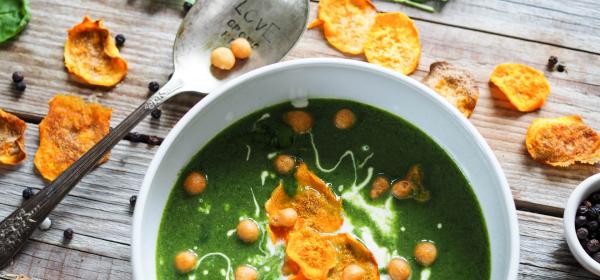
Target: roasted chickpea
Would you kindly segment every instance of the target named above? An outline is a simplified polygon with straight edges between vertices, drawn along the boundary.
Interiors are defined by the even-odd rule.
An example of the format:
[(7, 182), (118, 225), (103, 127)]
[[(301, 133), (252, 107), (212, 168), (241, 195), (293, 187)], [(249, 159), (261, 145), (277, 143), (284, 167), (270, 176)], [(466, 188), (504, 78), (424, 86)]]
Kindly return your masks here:
[(241, 221), (240, 222), (236, 228), (236, 231), (239, 239), (246, 243), (252, 243), (258, 240), (260, 233), (259, 227), (258, 226), (256, 222), (250, 219), (245, 219)]
[(297, 211), (292, 208), (286, 208), (284, 209), (278, 210), (269, 220), (270, 224), (277, 227), (290, 227), (294, 226), (297, 220), (298, 216)]
[(195, 268), (197, 260), (197, 256), (194, 252), (187, 250), (186, 251), (182, 251), (178, 253), (175, 257), (175, 267), (178, 272), (183, 273), (187, 273), (191, 271)]
[(219, 47), (219, 48), (214, 49), (211, 54), (211, 64), (215, 67), (224, 70), (229, 70), (233, 68), (235, 64), (235, 57), (232, 51), (228, 48), (223, 47)]
[(235, 280), (256, 280), (258, 275), (257, 270), (254, 268), (250, 266), (246, 265), (242, 265), (238, 267), (237, 267), (235, 271)]
[(274, 166), (278, 173), (285, 175), (289, 174), (293, 169), (295, 166), (295, 160), (292, 156), (284, 154), (280, 154), (275, 158), (273, 162)]
[(297, 110), (287, 112), (284, 116), (284, 121), (291, 127), (294, 132), (298, 134), (302, 134), (308, 132), (313, 125), (313, 121), (312, 116), (308, 113), (304, 111)]
[(230, 45), (230, 48), (236, 58), (243, 59), (250, 57), (252, 50), (250, 43), (244, 38), (240, 37), (232, 41)]
[(201, 193), (205, 190), (207, 183), (206, 177), (205, 175), (201, 173), (196, 171), (192, 171), (186, 178), (183, 185), (186, 192), (191, 195), (197, 195)]
[(390, 183), (388, 179), (383, 176), (377, 176), (374, 180), (372, 184), (371, 189), (369, 193), (371, 199), (376, 199), (378, 198), (390, 188)]
[(353, 126), (355, 122), (355, 115), (351, 110), (347, 109), (340, 109), (336, 114), (334, 120), (335, 126), (339, 129), (347, 129)]
[(407, 260), (403, 258), (393, 258), (389, 263), (387, 268), (388, 272), (389, 275), (392, 280), (405, 280), (409, 279), (411, 272), (411, 268)]
[(427, 267), (432, 265), (435, 261), (437, 257), (437, 249), (434, 243), (429, 241), (424, 241), (419, 243), (418, 243), (415, 248), (415, 253), (414, 251), (415, 259), (416, 261), (423, 266)]
[(398, 199), (404, 199), (412, 197), (414, 192), (414, 184), (409, 181), (405, 180), (401, 180), (393, 183), (392, 188), (392, 195)]
[(356, 264), (350, 264), (345, 267), (342, 272), (342, 280), (360, 280), (364, 279), (366, 275), (366, 271), (360, 266)]

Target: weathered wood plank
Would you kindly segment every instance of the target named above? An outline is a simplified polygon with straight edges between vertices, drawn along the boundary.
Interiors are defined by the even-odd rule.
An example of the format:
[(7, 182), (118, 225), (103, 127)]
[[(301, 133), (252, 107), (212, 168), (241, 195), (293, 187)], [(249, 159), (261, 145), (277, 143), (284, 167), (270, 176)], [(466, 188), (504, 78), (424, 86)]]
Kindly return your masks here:
[(521, 0), (485, 1), (453, 0), (448, 2), (440, 13), (433, 14), (413, 8), (383, 0), (374, 0), (379, 10), (386, 11), (402, 11), (416, 19), (448, 25), (532, 41), (599, 54), (600, 54), (600, 36), (590, 34), (600, 34), (600, 9), (597, 1), (590, 0), (584, 1), (538, 0)]
[[(130, 231), (131, 216), (132, 210), (129, 205), (130, 196), (136, 194), (140, 186), (145, 172), (157, 147), (144, 144), (137, 144), (122, 140), (113, 150), (109, 161), (101, 165), (85, 177), (54, 211), (50, 216), (53, 222), (52, 230), (38, 233), (34, 239), (61, 245), (62, 239), (62, 231), (68, 228), (73, 228), (78, 237), (70, 243), (71, 247), (96, 254), (119, 259), (128, 259), (129, 255)], [(38, 190), (47, 184), (36, 171), (32, 161), (38, 145), (38, 125), (29, 124), (26, 133), (26, 150), (29, 158), (22, 164), (17, 166), (0, 166), (0, 217), (5, 217), (23, 201), (21, 195), (24, 188), (31, 187)]]
[(519, 273), (519, 279), (597, 279), (597, 277), (588, 272), (578, 264), (570, 252), (563, 234), (562, 219), (518, 210), (521, 242), (521, 253)]
[[(0, 279), (5, 279), (1, 277), (4, 274), (19, 274), (28, 276), (34, 279), (46, 279), (50, 280), (63, 279), (83, 279), (87, 280), (94, 279), (101, 279), (122, 280), (131, 279), (131, 266), (129, 261), (116, 259), (85, 252), (33, 240), (26, 245), (22, 251), (9, 267), (0, 272)], [(15, 279), (9, 277), (5, 275), (6, 279)]]

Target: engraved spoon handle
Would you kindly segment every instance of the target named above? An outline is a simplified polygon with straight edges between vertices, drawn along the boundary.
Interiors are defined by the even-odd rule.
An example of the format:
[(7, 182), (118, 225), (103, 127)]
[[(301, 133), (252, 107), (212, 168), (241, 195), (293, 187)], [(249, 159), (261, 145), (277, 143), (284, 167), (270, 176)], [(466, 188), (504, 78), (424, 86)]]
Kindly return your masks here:
[(91, 171), (105, 154), (109, 151), (143, 119), (159, 105), (172, 96), (176, 94), (180, 86), (171, 86), (178, 83), (172, 79), (146, 102), (140, 106), (83, 155), (52, 182), (24, 203), (0, 223), (0, 268), (7, 266), (10, 261), (23, 246), (35, 229), (58, 204), (66, 195), (87, 173)]

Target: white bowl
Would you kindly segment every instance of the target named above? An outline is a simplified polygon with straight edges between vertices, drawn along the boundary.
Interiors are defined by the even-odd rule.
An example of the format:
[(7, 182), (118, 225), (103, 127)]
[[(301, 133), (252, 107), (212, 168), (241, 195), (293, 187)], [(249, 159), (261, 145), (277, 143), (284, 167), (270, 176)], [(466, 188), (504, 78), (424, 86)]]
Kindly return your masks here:
[(584, 268), (598, 276), (600, 276), (600, 264), (592, 259), (585, 251), (581, 245), (576, 235), (575, 224), (575, 218), (577, 209), (583, 200), (587, 198), (592, 193), (600, 190), (600, 174), (596, 174), (581, 182), (571, 194), (565, 207), (563, 219), (565, 235), (569, 248), (575, 258)]
[(195, 105), (174, 127), (158, 150), (146, 174), (139, 196), (134, 216), (132, 244), (132, 257), (134, 278), (147, 280), (156, 278), (156, 241), (162, 213), (171, 190), (181, 169), (191, 160), (192, 156), (219, 132), (241, 118), (260, 109), (298, 97), (347, 99), (371, 105), (401, 117), (420, 128), (442, 146), (455, 161), (470, 182), (482, 208), (487, 225), (491, 250), (491, 278), (499, 280), (516, 279), (519, 259), (519, 236), (516, 211), (508, 184), (497, 160), (486, 142), (473, 126), (462, 114), (429, 88), (408, 77), (372, 64), (342, 59), (304, 59), (279, 63), (258, 69), (231, 80)]

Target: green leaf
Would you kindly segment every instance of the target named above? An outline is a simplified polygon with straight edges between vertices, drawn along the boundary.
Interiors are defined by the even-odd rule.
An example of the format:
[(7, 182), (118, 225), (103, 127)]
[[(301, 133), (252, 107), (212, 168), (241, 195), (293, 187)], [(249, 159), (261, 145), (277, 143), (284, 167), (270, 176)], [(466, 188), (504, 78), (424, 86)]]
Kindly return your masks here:
[(18, 34), (26, 27), (31, 17), (31, 13), (28, 5), (27, 0), (0, 0), (0, 44), (1, 44), (16, 36)]

